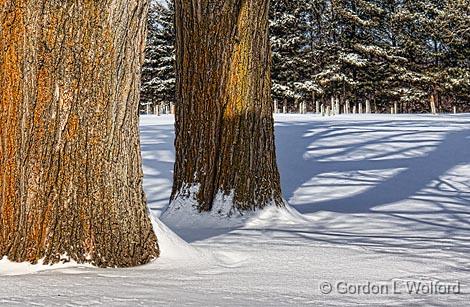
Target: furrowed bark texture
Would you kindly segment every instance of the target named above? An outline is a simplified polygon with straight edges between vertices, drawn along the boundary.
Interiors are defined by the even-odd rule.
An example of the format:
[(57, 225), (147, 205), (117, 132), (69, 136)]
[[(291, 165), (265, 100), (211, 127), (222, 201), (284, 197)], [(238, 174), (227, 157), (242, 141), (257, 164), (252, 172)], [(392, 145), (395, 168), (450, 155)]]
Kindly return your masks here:
[(197, 200), (200, 211), (211, 211), (215, 198), (220, 192), (226, 195), (233, 193), (234, 209), (240, 211), (261, 208), (272, 203), (283, 206), (275, 153), (273, 115), (270, 69), (271, 60), (270, 45), (268, 37), (268, 14), (269, 0), (177, 0), (175, 4), (177, 36), (177, 69), (176, 156), (175, 173), (172, 201), (190, 196), (191, 186), (198, 185)]
[(132, 266), (146, 263), (158, 256), (159, 250), (149, 217), (142, 185), (142, 172), (137, 114), (147, 6), (144, 0), (67, 1), (45, 0), (0, 0), (0, 257), (6, 256), (13, 261), (28, 261), (34, 263), (43, 258), (45, 263), (55, 263), (69, 257), (81, 263), (87, 262), (99, 266)]

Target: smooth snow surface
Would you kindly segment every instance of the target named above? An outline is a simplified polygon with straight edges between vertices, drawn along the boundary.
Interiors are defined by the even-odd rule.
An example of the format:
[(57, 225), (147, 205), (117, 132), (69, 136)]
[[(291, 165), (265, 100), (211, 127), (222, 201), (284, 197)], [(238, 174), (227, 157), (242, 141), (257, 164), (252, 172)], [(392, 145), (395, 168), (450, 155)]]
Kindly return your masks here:
[(65, 256), (63, 261), (53, 266), (43, 264), (42, 259), (38, 264), (34, 265), (26, 262), (22, 263), (17, 263), (9, 261), (6, 256), (2, 258), (4, 259), (0, 259), (0, 276), (25, 275), (44, 271), (71, 268), (92, 268), (92, 265), (79, 265), (74, 261), (70, 261), (70, 259)]
[[(153, 217), (160, 217), (165, 225), (155, 219), (154, 224), (162, 250), (161, 258), (146, 266), (130, 269), (99, 269), (81, 266), (57, 267), (39, 273), (37, 267), (0, 260), (0, 305), (102, 305), (121, 306), (148, 305), (213, 305), (222, 306), (295, 305), (336, 306), (363, 304), (394, 306), (401, 305), (466, 306), (470, 300), (470, 115), (366, 115), (323, 117), (312, 115), (276, 115), (276, 139), (283, 191), (290, 206), (285, 211), (270, 207), (265, 210), (231, 220), (196, 215), (187, 208), (179, 217), (174, 211), (161, 216), (169, 202), (174, 159), (174, 130), (172, 116), (143, 116), (141, 126), (146, 191)], [(421, 282), (424, 286), (460, 284), (460, 294), (408, 294), (405, 286), (393, 290), (393, 284), (403, 285), (408, 282)], [(390, 294), (341, 294), (337, 286), (352, 286), (349, 292), (364, 285), (384, 285), (390, 288)], [(322, 295), (324, 281), (334, 285), (331, 293)]]

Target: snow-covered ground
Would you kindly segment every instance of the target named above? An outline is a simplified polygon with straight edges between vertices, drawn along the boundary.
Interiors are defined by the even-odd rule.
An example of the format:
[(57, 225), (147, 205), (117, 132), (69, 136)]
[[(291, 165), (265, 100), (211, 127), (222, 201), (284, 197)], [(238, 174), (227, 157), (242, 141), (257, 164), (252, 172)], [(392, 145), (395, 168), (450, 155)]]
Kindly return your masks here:
[[(314, 115), (276, 115), (276, 139), (283, 191), (286, 199), (295, 211), (278, 212), (272, 209), (254, 215), (226, 228), (217, 223), (206, 227), (190, 221), (163, 220), (180, 238), (159, 222), (155, 222), (163, 250), (161, 259), (146, 266), (130, 269), (98, 269), (73, 265), (41, 272), (39, 268), (22, 264), (14, 266), (5, 260), (0, 260), (0, 305), (81, 305), (100, 304), (116, 306), (151, 305), (260, 305), (309, 304), (330, 306), (361, 304), (390, 305), (468, 305), (470, 297), (470, 114), (437, 116), (397, 115), (368, 115), (321, 117)], [(150, 209), (158, 218), (167, 205), (170, 192), (174, 158), (173, 139), (173, 117), (144, 116), (141, 122), (145, 183)], [(449, 294), (408, 294), (416, 291), (416, 286), (422, 291), (445, 292)], [(18, 273), (36, 272), (25, 276)]]

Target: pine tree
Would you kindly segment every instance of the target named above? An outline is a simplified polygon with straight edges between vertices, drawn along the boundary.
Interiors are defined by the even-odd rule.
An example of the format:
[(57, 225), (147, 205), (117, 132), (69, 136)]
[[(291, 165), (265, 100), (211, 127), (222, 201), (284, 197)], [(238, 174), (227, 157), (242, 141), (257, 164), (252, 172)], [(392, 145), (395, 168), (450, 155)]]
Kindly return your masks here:
[(279, 108), (285, 105), (291, 110), (298, 110), (298, 102), (305, 101), (313, 108), (313, 98), (322, 95), (322, 89), (313, 76), (318, 70), (319, 65), (318, 60), (324, 59), (325, 53), (321, 47), (327, 42), (322, 40), (322, 32), (326, 25), (323, 15), (327, 9), (323, 1), (319, 0), (295, 1), (278, 0), (272, 2), (270, 13), (270, 26), (271, 42), (273, 50), (273, 67), (272, 71), (273, 81), (273, 96)]
[(175, 54), (174, 7), (173, 1), (168, 0), (158, 1), (153, 0), (150, 3), (148, 23), (148, 32), (146, 54), (142, 76), (141, 103), (141, 112), (147, 112), (156, 113), (159, 107), (168, 107), (175, 102)]
[(434, 25), (431, 29), (437, 43), (438, 50), (435, 56), (438, 57), (436, 66), (432, 73), (434, 82), (439, 85), (439, 100), (441, 109), (450, 113), (455, 105), (459, 111), (470, 111), (470, 7), (467, 1), (459, 0), (446, 1), (440, 8), (435, 17)]
[(274, 52), (273, 71), (273, 95), (277, 100), (290, 102), (292, 109), (296, 100), (311, 100), (307, 92), (312, 92), (326, 104), (333, 96), (343, 103), (347, 100), (354, 104), (366, 100), (372, 101), (374, 109), (379, 112), (388, 112), (396, 102), (403, 112), (429, 112), (429, 103), (431, 95), (441, 111), (450, 111), (453, 105), (457, 105), (460, 111), (470, 110), (468, 91), (469, 78), (468, 49), (469, 8), (465, 0), (432, 1), (374, 0), (326, 0), (282, 1), (273, 1), (271, 16), (271, 29)]

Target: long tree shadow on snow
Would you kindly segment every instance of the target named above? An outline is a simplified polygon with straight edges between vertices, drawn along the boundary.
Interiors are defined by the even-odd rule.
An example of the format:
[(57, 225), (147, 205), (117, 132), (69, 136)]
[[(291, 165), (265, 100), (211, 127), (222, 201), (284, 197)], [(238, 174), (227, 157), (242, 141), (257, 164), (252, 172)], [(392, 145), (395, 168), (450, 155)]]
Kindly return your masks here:
[[(299, 190), (312, 188), (313, 193), (301, 202), (292, 202), (293, 206), (302, 213), (310, 214), (322, 211), (349, 214), (375, 213), (408, 222), (412, 225), (420, 224), (428, 229), (440, 229), (439, 234), (426, 240), (416, 236), (409, 236), (410, 247), (427, 246), (424, 241), (434, 242), (468, 231), (468, 216), (470, 212), (470, 185), (454, 187), (452, 182), (441, 176), (458, 165), (468, 165), (470, 161), (470, 131), (463, 121), (448, 122), (426, 121), (327, 121), (313, 120), (306, 122), (277, 122), (276, 129), (277, 154), (284, 194), (288, 200), (297, 194)], [(146, 189), (150, 208), (158, 213), (166, 208), (170, 197), (174, 158), (173, 135), (173, 125), (145, 125), (141, 128), (145, 178), (144, 183)], [(286, 231), (287, 237), (297, 236), (314, 241), (338, 244), (375, 245), (392, 248), (403, 244), (405, 236), (388, 238), (381, 233), (373, 233), (382, 226), (367, 225), (364, 230), (370, 229), (372, 233), (358, 232), (351, 229), (338, 232), (332, 229), (333, 224), (327, 222), (297, 229), (277, 229), (273, 231)], [(413, 207), (404, 214), (400, 211), (385, 209), (378, 207), (400, 201), (434, 197), (426, 189), (431, 183), (435, 184), (430, 191), (447, 195), (444, 201), (435, 205), (441, 208), (433, 213), (444, 213), (448, 220), (422, 218), (421, 213), (429, 213)], [(195, 232), (182, 229), (172, 229), (188, 242), (198, 241), (220, 235), (242, 233), (245, 237), (248, 230), (224, 229)], [(338, 184), (337, 178), (346, 174), (347, 179), (341, 184), (367, 187), (352, 195), (338, 193), (332, 197), (317, 198), (315, 193), (320, 188), (327, 191)], [(398, 170), (390, 176), (373, 178), (370, 171)], [(456, 243), (443, 241), (441, 245), (451, 247)], [(364, 173), (364, 178), (352, 178), (359, 173)], [(463, 249), (467, 250), (468, 243), (461, 241)]]
[[(468, 236), (470, 232), (470, 183), (467, 178), (470, 167), (470, 124), (462, 121), (356, 121), (350, 122), (346, 121), (317, 121), (297, 123), (278, 123), (276, 130), (278, 159), (284, 195), (299, 212), (316, 216), (310, 227), (296, 226), (289, 228), (262, 229), (267, 233), (273, 233), (272, 237), (295, 242), (297, 238), (303, 241), (338, 245), (367, 247), (384, 253), (406, 255), (412, 262), (414, 255), (418, 258), (439, 259), (460, 270), (467, 266), (465, 256), (461, 259), (446, 251), (467, 254), (470, 250)], [(357, 190), (353, 193), (330, 192), (339, 186)], [(240, 235), (244, 237), (256, 229), (240, 230)], [(417, 252), (409, 254), (409, 248)]]
[(149, 208), (159, 214), (166, 209), (168, 205), (172, 188), (173, 174), (173, 168), (175, 159), (174, 140), (174, 125), (146, 125), (141, 127), (140, 131), (141, 135), (141, 143), (144, 173), (144, 187), (146, 192)]
[[(362, 121), (358, 122), (336, 121), (316, 121), (289, 127), (281, 123), (277, 129), (278, 143), (278, 157), (285, 196), (291, 200), (291, 204), (302, 213), (316, 215), (311, 227), (294, 227), (290, 229), (271, 229), (277, 236), (292, 239), (297, 238), (318, 243), (364, 247), (391, 254), (399, 254), (435, 260), (445, 261), (459, 270), (466, 266), (465, 259), (460, 260), (445, 251), (468, 254), (470, 247), (468, 239), (470, 232), (470, 183), (467, 178), (470, 167), (470, 133), (469, 124), (464, 122), (414, 121)], [(354, 193), (333, 193), (339, 187), (343, 186), (350, 190), (356, 189)], [(409, 254), (409, 249), (415, 250), (414, 254)], [(386, 176), (379, 175), (388, 172)]]
[[(337, 172), (357, 172), (375, 170), (386, 170), (395, 169), (400, 171), (386, 180), (380, 181), (360, 193), (338, 198), (316, 201), (315, 195), (311, 195), (311, 202), (295, 205), (296, 209), (303, 214), (321, 211), (327, 211), (343, 213), (362, 213), (373, 212), (375, 207), (407, 199), (415, 196), (432, 182), (438, 179), (448, 171), (457, 166), (470, 163), (470, 129), (463, 129), (446, 132), (443, 126), (438, 126), (431, 132), (443, 135), (442, 139), (436, 137), (429, 139), (421, 129), (413, 129), (417, 123), (400, 121), (396, 122), (375, 122), (346, 123), (342, 122), (326, 123), (298, 123), (293, 127), (289, 125), (281, 125), (277, 126), (277, 141), (278, 158), (284, 191), (284, 195), (289, 199), (303, 185), (320, 174), (333, 174)], [(311, 158), (306, 158), (305, 154), (310, 150), (321, 152), (324, 148), (315, 147), (315, 143), (325, 138), (332, 140), (342, 135), (347, 135), (352, 139), (357, 138), (353, 143), (340, 147), (336, 153), (321, 155)], [(372, 145), (376, 148), (383, 147), (383, 152), (378, 151), (369, 157), (362, 159), (353, 158), (342, 160), (334, 157), (354, 156), (354, 152)], [(407, 147), (387, 152), (387, 147), (394, 142), (408, 143)], [(366, 135), (372, 132), (377, 133), (383, 131), (385, 135), (372, 140), (360, 138), (361, 134)], [(429, 152), (419, 156), (406, 158), (407, 151), (422, 151), (427, 148)], [(460, 196), (470, 203), (470, 195), (463, 191)], [(432, 127), (436, 122), (423, 122), (424, 127)], [(342, 131), (342, 127), (354, 128), (359, 131)], [(354, 177), (347, 180), (353, 183)], [(456, 126), (463, 123), (456, 122)], [(405, 126), (412, 129), (403, 129)], [(401, 158), (396, 155), (406, 156)]]

